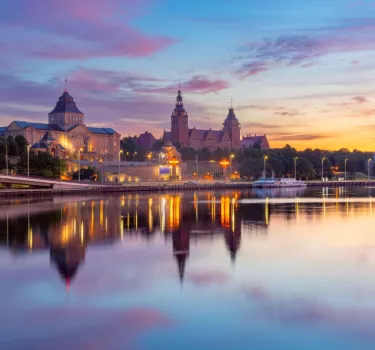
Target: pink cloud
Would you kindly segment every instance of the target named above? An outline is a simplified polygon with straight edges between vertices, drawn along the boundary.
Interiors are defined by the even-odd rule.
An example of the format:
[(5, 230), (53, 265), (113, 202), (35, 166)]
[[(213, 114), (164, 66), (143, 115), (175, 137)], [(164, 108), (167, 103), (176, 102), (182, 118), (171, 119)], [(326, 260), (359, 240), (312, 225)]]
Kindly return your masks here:
[(360, 104), (364, 103), (369, 102), (365, 97), (361, 96), (356, 96), (358, 97), (353, 97), (353, 101)]
[[(88, 125), (97, 124), (104, 124), (115, 129), (124, 135), (129, 133), (129, 121), (138, 121), (132, 125), (131, 133), (139, 133), (146, 130), (154, 133), (157, 138), (164, 128), (168, 128), (170, 124), (169, 112), (174, 108), (174, 97), (136, 93), (138, 89), (149, 87), (151, 83), (159, 79), (140, 74), (140, 75), (123, 72), (79, 69), (72, 74), (72, 78), (68, 82), (68, 89), (79, 107), (85, 114), (85, 121)], [(18, 120), (23, 120), (39, 122), (46, 122), (48, 113), (52, 110), (58, 98), (63, 93), (63, 83), (60, 79), (54, 78), (45, 83), (35, 82), (24, 80), (12, 75), (0, 75), (0, 94), (4, 103), (0, 102), (1, 107), (0, 119), (2, 116)], [(190, 114), (201, 113), (210, 106), (203, 106), (192, 101), (188, 105)]]
[[(211, 80), (203, 76), (195, 76), (190, 79), (183, 82), (181, 88), (183, 92), (187, 92), (199, 94), (216, 93), (231, 87), (230, 83), (226, 81), (218, 79), (216, 80)], [(174, 84), (163, 87), (156, 87), (142, 88), (136, 91), (146, 93), (151, 93), (155, 92), (162, 93), (176, 92), (177, 88), (177, 84)]]
[[(144, 13), (150, 1), (111, 0), (105, 2), (97, 0), (91, 1), (89, 6), (78, 4), (72, 0), (60, 2), (55, 2), (44, 0), (40, 0), (37, 7), (34, 3), (27, 1), (16, 1), (4, 0), (0, 6), (0, 22), (11, 28), (22, 28), (28, 31), (34, 31), (39, 40), (44, 42), (44, 45), (39, 45), (35, 48), (21, 37), (22, 45), (18, 49), (39, 57), (54, 59), (78, 59), (96, 57), (128, 56), (132, 57), (147, 56), (177, 42), (175, 39), (156, 35), (147, 35), (133, 28), (129, 24), (134, 17)], [(125, 18), (125, 24), (123, 18), (119, 20), (119, 13)]]
[(237, 71), (237, 75), (242, 79), (252, 76), (257, 75), (263, 72), (265, 72), (269, 70), (269, 66), (264, 62), (258, 61), (254, 61), (245, 64), (238, 70)]

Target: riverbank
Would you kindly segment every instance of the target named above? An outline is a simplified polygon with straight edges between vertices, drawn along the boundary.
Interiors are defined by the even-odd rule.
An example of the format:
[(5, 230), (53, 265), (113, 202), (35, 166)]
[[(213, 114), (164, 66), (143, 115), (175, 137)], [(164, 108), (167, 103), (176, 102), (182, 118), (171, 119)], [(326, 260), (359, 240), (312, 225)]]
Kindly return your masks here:
[[(96, 185), (82, 189), (16, 189), (0, 190), (0, 198), (26, 198), (59, 196), (74, 195), (99, 195), (109, 193), (127, 193), (131, 192), (135, 193), (154, 192), (176, 192), (191, 191), (229, 189), (237, 189), (252, 188), (252, 182), (200, 182), (197, 184), (187, 184), (175, 182), (169, 183), (145, 183), (130, 185), (106, 185), (100, 186)], [(375, 185), (375, 181), (329, 181), (325, 182), (319, 181), (306, 181), (307, 187), (365, 187)]]

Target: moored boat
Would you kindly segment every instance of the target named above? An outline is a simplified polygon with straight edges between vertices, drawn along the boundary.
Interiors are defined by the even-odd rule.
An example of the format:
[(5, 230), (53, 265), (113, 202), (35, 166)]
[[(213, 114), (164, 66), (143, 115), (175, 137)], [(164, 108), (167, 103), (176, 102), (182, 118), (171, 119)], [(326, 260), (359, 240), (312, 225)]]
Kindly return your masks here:
[(254, 182), (253, 185), (254, 188), (275, 188), (296, 187), (306, 187), (306, 183), (304, 181), (295, 179), (296, 178), (272, 178), (274, 177), (268, 178), (262, 177)]

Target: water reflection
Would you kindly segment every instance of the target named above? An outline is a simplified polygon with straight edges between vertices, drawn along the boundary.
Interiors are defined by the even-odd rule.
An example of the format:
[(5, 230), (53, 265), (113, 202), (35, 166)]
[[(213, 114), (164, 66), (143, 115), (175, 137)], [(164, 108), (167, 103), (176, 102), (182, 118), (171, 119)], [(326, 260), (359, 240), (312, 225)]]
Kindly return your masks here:
[[(150, 243), (156, 235), (163, 235), (165, 240), (172, 242), (173, 255), (177, 264), (179, 279), (183, 282), (186, 262), (189, 258), (191, 238), (198, 242), (209, 237), (222, 237), (231, 261), (235, 263), (236, 257), (240, 248), (242, 234), (267, 234), (267, 229), (273, 216), (282, 216), (287, 220), (294, 220), (302, 214), (308, 218), (322, 220), (328, 211), (335, 211), (343, 215), (351, 215), (359, 211), (372, 213), (372, 201), (370, 197), (361, 202), (359, 199), (352, 200), (348, 191), (343, 188), (321, 189), (321, 198), (318, 191), (312, 192), (318, 200), (311, 199), (312, 203), (303, 203), (304, 190), (297, 189), (244, 191), (184, 193), (161, 195), (148, 195), (130, 194), (105, 198), (73, 201), (61, 199), (42, 203), (26, 201), (17, 201), (11, 206), (2, 206), (2, 213), (0, 217), (0, 231), (1, 243), (9, 248), (12, 254), (32, 253), (49, 248), (51, 261), (68, 286), (85, 259), (85, 252), (88, 245), (112, 243), (117, 240), (130, 239), (135, 236), (141, 236)], [(371, 189), (363, 189), (362, 194), (371, 194)], [(285, 198), (295, 198), (289, 202)]]
[[(154, 194), (130, 194), (100, 198), (58, 198), (48, 201), (33, 201), (25, 200), (0, 203), (0, 256), (4, 268), (0, 273), (3, 283), (0, 295), (4, 303), (1, 317), (0, 348), (25, 349), (37, 339), (45, 339), (40, 348), (105, 349), (133, 349), (136, 338), (138, 349), (172, 348), (181, 338), (190, 340), (178, 344), (181, 349), (288, 349), (294, 348), (296, 341), (302, 349), (374, 349), (375, 343), (370, 325), (374, 314), (362, 310), (375, 310), (373, 301), (375, 250), (372, 228), (375, 223), (372, 200), (374, 188), (353, 189), (336, 188), (298, 191), (239, 191)], [(63, 287), (60, 277), (69, 289), (68, 293)], [(199, 335), (199, 341), (191, 338), (191, 334)]]

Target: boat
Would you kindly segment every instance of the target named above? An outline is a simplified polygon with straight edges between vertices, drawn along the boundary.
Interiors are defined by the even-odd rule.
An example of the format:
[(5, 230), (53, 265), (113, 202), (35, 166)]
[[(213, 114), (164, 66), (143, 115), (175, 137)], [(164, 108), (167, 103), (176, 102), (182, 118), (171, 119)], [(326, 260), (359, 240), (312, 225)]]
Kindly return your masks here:
[(301, 180), (298, 180), (294, 178), (273, 178), (275, 177), (268, 178), (262, 177), (254, 182), (253, 185), (254, 188), (276, 188), (297, 187), (305, 187), (307, 186), (305, 182)]

